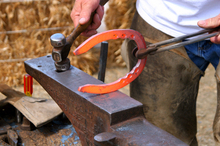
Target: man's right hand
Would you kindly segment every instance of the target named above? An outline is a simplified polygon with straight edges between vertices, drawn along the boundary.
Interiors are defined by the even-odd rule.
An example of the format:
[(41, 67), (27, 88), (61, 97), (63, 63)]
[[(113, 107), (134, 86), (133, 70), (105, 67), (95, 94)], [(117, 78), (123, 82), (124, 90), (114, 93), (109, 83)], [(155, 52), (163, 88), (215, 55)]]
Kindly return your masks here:
[(101, 25), (101, 21), (103, 17), (104, 13), (104, 7), (99, 5), (100, 0), (75, 0), (75, 3), (71, 13), (71, 19), (73, 20), (75, 28), (78, 24), (84, 25), (82, 24), (86, 24), (89, 20), (92, 12), (96, 11), (95, 15), (94, 16), (93, 21), (87, 29), (87, 30), (82, 33), (83, 36), (87, 36), (88, 37), (93, 35), (97, 33), (96, 29)]

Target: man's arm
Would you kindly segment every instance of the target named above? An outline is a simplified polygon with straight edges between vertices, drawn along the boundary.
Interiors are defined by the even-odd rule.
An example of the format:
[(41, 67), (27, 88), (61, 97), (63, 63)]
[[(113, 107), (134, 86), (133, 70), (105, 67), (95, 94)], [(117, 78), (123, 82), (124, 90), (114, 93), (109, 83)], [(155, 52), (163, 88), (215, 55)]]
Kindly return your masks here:
[[(203, 28), (215, 28), (220, 26), (220, 14), (215, 17), (204, 20), (198, 21), (198, 26), (202, 27)], [(220, 35), (217, 35), (211, 38), (210, 39), (213, 43), (220, 44)]]
[(92, 24), (88, 27), (86, 31), (82, 33), (82, 35), (87, 36), (89, 36), (88, 37), (97, 33), (96, 29), (101, 25), (101, 21), (103, 17), (104, 13), (104, 7), (99, 5), (100, 1), (101, 0), (75, 0), (75, 3), (70, 16), (71, 16), (72, 19), (74, 23), (75, 28), (78, 24), (80, 24), (82, 25), (88, 22), (90, 18), (92, 12), (96, 11), (95, 15), (94, 16)]

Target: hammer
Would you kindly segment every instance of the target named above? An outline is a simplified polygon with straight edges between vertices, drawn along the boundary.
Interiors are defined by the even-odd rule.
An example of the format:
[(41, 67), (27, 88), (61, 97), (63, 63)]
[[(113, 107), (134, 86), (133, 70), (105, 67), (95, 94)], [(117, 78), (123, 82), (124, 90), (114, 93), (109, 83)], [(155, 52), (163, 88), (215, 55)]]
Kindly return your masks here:
[[(59, 33), (53, 34), (50, 38), (51, 45), (53, 46), (52, 55), (52, 57), (55, 62), (55, 64), (56, 70), (60, 72), (68, 70), (70, 67), (70, 61), (67, 57), (69, 53), (71, 47), (74, 41), (80, 34), (86, 30), (88, 26), (92, 23), (94, 15), (95, 15), (95, 10), (91, 15), (90, 20), (85, 24), (84, 25), (78, 24), (69, 36), (66, 39), (65, 36), (63, 34)], [(103, 6), (107, 3), (108, 0), (100, 0), (100, 5)]]

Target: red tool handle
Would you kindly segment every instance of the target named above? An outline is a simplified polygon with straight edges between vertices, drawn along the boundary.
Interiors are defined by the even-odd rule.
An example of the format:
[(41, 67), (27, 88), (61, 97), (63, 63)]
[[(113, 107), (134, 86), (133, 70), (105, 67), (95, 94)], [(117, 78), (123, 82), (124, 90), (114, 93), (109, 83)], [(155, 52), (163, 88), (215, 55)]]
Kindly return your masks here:
[[(118, 29), (116, 30), (111, 30), (100, 33), (93, 36), (88, 39), (79, 46), (74, 52), (75, 56), (86, 52), (91, 49), (91, 48), (97, 44), (107, 40), (114, 39), (119, 39), (117, 38), (125, 39), (127, 38), (135, 41), (139, 50), (145, 48), (146, 50), (146, 45), (143, 36), (138, 32), (134, 30), (128, 29)], [(147, 58), (143, 58), (145, 59), (139, 59), (137, 63), (132, 70), (123, 77), (114, 82), (107, 84), (102, 84), (98, 85), (90, 84), (85, 85), (78, 88), (78, 91), (82, 92), (98, 94), (102, 94), (112, 92), (117, 90), (129, 84), (130, 83), (140, 75), (145, 66)]]
[(32, 76), (31, 76), (27, 74), (25, 74), (24, 77), (24, 93), (28, 96), (32, 96), (33, 90), (33, 80)]

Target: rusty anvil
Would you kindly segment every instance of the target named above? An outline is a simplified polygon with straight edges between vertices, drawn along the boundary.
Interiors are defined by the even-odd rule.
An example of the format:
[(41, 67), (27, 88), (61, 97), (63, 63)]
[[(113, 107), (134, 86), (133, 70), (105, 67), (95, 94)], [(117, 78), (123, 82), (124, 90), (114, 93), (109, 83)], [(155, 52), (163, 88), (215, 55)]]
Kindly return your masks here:
[(113, 92), (106, 94), (97, 94), (83, 93), (78, 91), (78, 87), (87, 83), (103, 84), (103, 83), (73, 66), (70, 66), (70, 69), (64, 72), (57, 72), (51, 55), (25, 61), (25, 68), (27, 73), (31, 75), (34, 79), (40, 83), (43, 88), (44, 88), (60, 107), (63, 111), (74, 127), (80, 139), (83, 146), (103, 146), (101, 145), (109, 146), (113, 145), (128, 146), (158, 145), (169, 146), (185, 146), (186, 144), (170, 134), (148, 122), (144, 117), (143, 110), (143, 105), (139, 102), (124, 94), (118, 91)]

